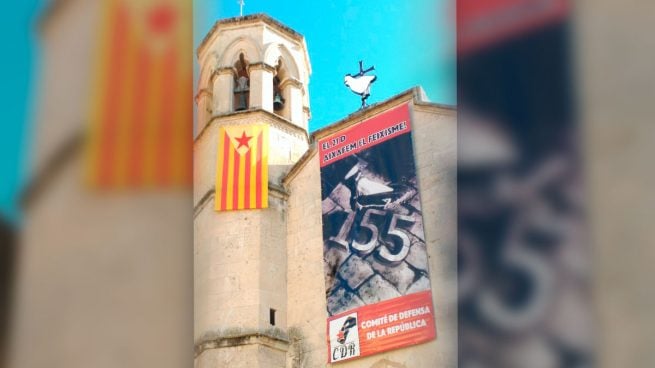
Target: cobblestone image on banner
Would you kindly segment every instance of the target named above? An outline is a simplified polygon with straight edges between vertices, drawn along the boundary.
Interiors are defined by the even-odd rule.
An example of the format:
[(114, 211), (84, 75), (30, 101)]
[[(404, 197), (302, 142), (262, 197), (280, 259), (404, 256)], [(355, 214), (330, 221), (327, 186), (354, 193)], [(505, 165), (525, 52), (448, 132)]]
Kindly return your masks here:
[(411, 152), (411, 136), (406, 134), (332, 164), (324, 175), (325, 186), (330, 192), (326, 194), (322, 205), (326, 238), (325, 243), (326, 288), (328, 296), (328, 313), (334, 315), (361, 306), (429, 289), (427, 260), (420, 201), (413, 162), (398, 162), (398, 152)]
[[(415, 166), (408, 108), (404, 105), (320, 141), (321, 164), (324, 259), (328, 321), (340, 320), (349, 313), (358, 312), (359, 329), (364, 325), (372, 328), (370, 332), (358, 331), (361, 346), (352, 349), (359, 357), (407, 345), (407, 334), (414, 334), (413, 344), (435, 337), (427, 253), (420, 197)], [(415, 310), (421, 310), (429, 314), (429, 324), (424, 317), (393, 325), (394, 318), (408, 316)], [(331, 346), (329, 362), (341, 360), (340, 351), (348, 351), (343, 347)], [(411, 303), (403, 297), (421, 292), (421, 300), (412, 299)], [(388, 301), (384, 308), (376, 308), (377, 304)], [(336, 346), (340, 340), (327, 336)], [(382, 335), (372, 327), (382, 326)], [(396, 343), (389, 334), (398, 334)], [(333, 161), (335, 151), (339, 153), (338, 159)], [(347, 154), (341, 154), (345, 147), (349, 147)], [(422, 328), (405, 329), (409, 325)]]

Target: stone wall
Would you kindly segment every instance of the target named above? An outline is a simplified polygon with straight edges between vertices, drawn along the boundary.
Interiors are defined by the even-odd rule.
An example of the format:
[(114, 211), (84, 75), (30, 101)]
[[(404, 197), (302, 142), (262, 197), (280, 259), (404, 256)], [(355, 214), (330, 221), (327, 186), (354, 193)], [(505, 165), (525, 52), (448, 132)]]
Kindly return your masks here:
[[(263, 14), (218, 21), (199, 48), (198, 60), (201, 67), (198, 86), (199, 122), (194, 147), (194, 199), (195, 319), (194, 330), (196, 362), (197, 367), (284, 367), (288, 347), (287, 322), (287, 195), (280, 182), (308, 148), (306, 117), (299, 114), (282, 114), (285, 110), (273, 112), (273, 74), (279, 59), (283, 60), (280, 78), (298, 88), (306, 90), (310, 68), (303, 37)], [(214, 212), (218, 138), (220, 126), (265, 124), (269, 127), (268, 164), (269, 208), (261, 210)], [(242, 53), (249, 64), (250, 79), (249, 110), (232, 112), (232, 68)], [(296, 112), (309, 105), (299, 99), (287, 98), (286, 104)], [(275, 321), (270, 320), (270, 313), (275, 313)]]
[(327, 354), (326, 335), (326, 309), (321, 212), (321, 187), (318, 155), (314, 154), (300, 173), (289, 185), (290, 196), (287, 229), (288, 233), (287, 258), (288, 269), (287, 274), (288, 312), (287, 316), (291, 345), (287, 359), (287, 368), (302, 368), (325, 367)]
[(16, 263), (13, 309), (8, 366), (18, 368), (156, 367), (170, 368), (187, 366), (192, 357), (192, 261), (190, 247), (192, 209), (190, 190), (94, 191), (82, 182), (87, 164), (81, 138), (88, 128), (89, 91), (91, 84), (102, 2), (78, 0), (56, 1), (39, 24), (42, 65), (37, 79), (36, 112), (29, 152), (28, 188), (36, 190), (26, 192), (23, 223)]
[[(438, 336), (436, 340), (422, 345), (392, 351), (335, 365), (341, 367), (410, 367), (414, 368), (457, 367), (457, 317), (456, 300), (457, 294), (456, 255), (456, 116), (454, 110), (419, 102), (410, 104), (419, 186), (421, 193), (430, 277)], [(287, 247), (288, 263), (288, 319), (290, 346), (287, 358), (287, 368), (304, 368), (323, 367), (327, 365), (326, 319), (328, 315), (326, 303), (321, 215), (321, 202), (320, 173), (318, 156), (314, 153), (298, 174), (289, 181), (288, 186), (290, 193), (289, 203)], [(373, 266), (363, 268), (371, 272), (363, 277), (360, 287), (373, 283), (391, 284), (390, 290), (407, 289), (413, 287), (405, 279), (414, 275), (380, 273)], [(396, 103), (407, 103), (407, 98)], [(360, 117), (366, 119), (371, 115)]]
[[(197, 212), (195, 220), (194, 259), (194, 332), (197, 367), (282, 367), (287, 348), (286, 321), (286, 255), (284, 251), (286, 240), (286, 202), (281, 198), (270, 196), (268, 209), (260, 210), (221, 212), (213, 211), (213, 195), (201, 210)], [(269, 309), (276, 310), (275, 327), (269, 323)], [(276, 341), (274, 345), (268, 344), (268, 340)], [(256, 353), (261, 356), (251, 356)]]
[(189, 219), (193, 216), (190, 191), (125, 192), (101, 193), (90, 190), (82, 181), (85, 158), (80, 147), (48, 181), (44, 189), (25, 211), (24, 229), (19, 250), (16, 279), (15, 313), (12, 317), (12, 348), (9, 366), (19, 368), (46, 367), (175, 367), (186, 366), (192, 358), (192, 264), (190, 239), (192, 228)]

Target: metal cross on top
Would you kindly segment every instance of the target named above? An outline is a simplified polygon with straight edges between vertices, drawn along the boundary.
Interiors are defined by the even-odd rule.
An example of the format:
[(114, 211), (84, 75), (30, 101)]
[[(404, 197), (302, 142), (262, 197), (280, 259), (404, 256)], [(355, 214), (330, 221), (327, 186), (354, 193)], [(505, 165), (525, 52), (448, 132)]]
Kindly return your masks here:
[(353, 75), (349, 73), (344, 77), (344, 82), (347, 87), (354, 93), (361, 96), (361, 110), (367, 106), (366, 101), (370, 94), (370, 88), (373, 83), (377, 80), (377, 76), (373, 75), (368, 75), (366, 74), (372, 71), (376, 68), (373, 66), (367, 69), (363, 69), (363, 61), (359, 61), (359, 72)]
[(238, 0), (238, 4), (240, 5), (240, 16), (243, 16), (243, 8), (245, 4), (244, 0)]

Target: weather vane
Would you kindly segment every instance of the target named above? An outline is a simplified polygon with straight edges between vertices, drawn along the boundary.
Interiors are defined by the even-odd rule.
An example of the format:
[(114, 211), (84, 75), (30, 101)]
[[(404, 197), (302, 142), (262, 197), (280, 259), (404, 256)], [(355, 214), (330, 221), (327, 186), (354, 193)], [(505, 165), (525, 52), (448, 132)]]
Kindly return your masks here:
[(240, 15), (242, 18), (243, 14), (243, 8), (245, 4), (244, 0), (239, 0), (237, 1), (240, 6)]
[(361, 96), (362, 105), (361, 106), (361, 110), (367, 106), (366, 101), (370, 94), (370, 88), (373, 83), (377, 80), (377, 76), (373, 75), (367, 75), (365, 74), (372, 71), (376, 68), (373, 66), (365, 70), (363, 68), (363, 61), (359, 60), (359, 72), (353, 76), (349, 73), (345, 75), (344, 81), (345, 85), (354, 93)]

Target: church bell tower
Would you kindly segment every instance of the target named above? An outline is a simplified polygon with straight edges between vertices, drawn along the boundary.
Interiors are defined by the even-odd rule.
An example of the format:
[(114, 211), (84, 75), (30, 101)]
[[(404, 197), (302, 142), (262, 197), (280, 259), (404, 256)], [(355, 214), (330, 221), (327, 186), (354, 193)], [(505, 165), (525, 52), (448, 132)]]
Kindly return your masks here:
[[(308, 148), (308, 121), (310, 117), (308, 86), (311, 70), (305, 41), (303, 36), (266, 15), (259, 14), (220, 20), (214, 25), (197, 50), (200, 71), (196, 99), (197, 108), (194, 152), (194, 309), (195, 367), (284, 367), (289, 344), (287, 330), (287, 234), (286, 219), (288, 194), (282, 186), (282, 179)], [(214, 207), (217, 159), (220, 127), (265, 123), (268, 128), (268, 208), (255, 210), (215, 211)]]

